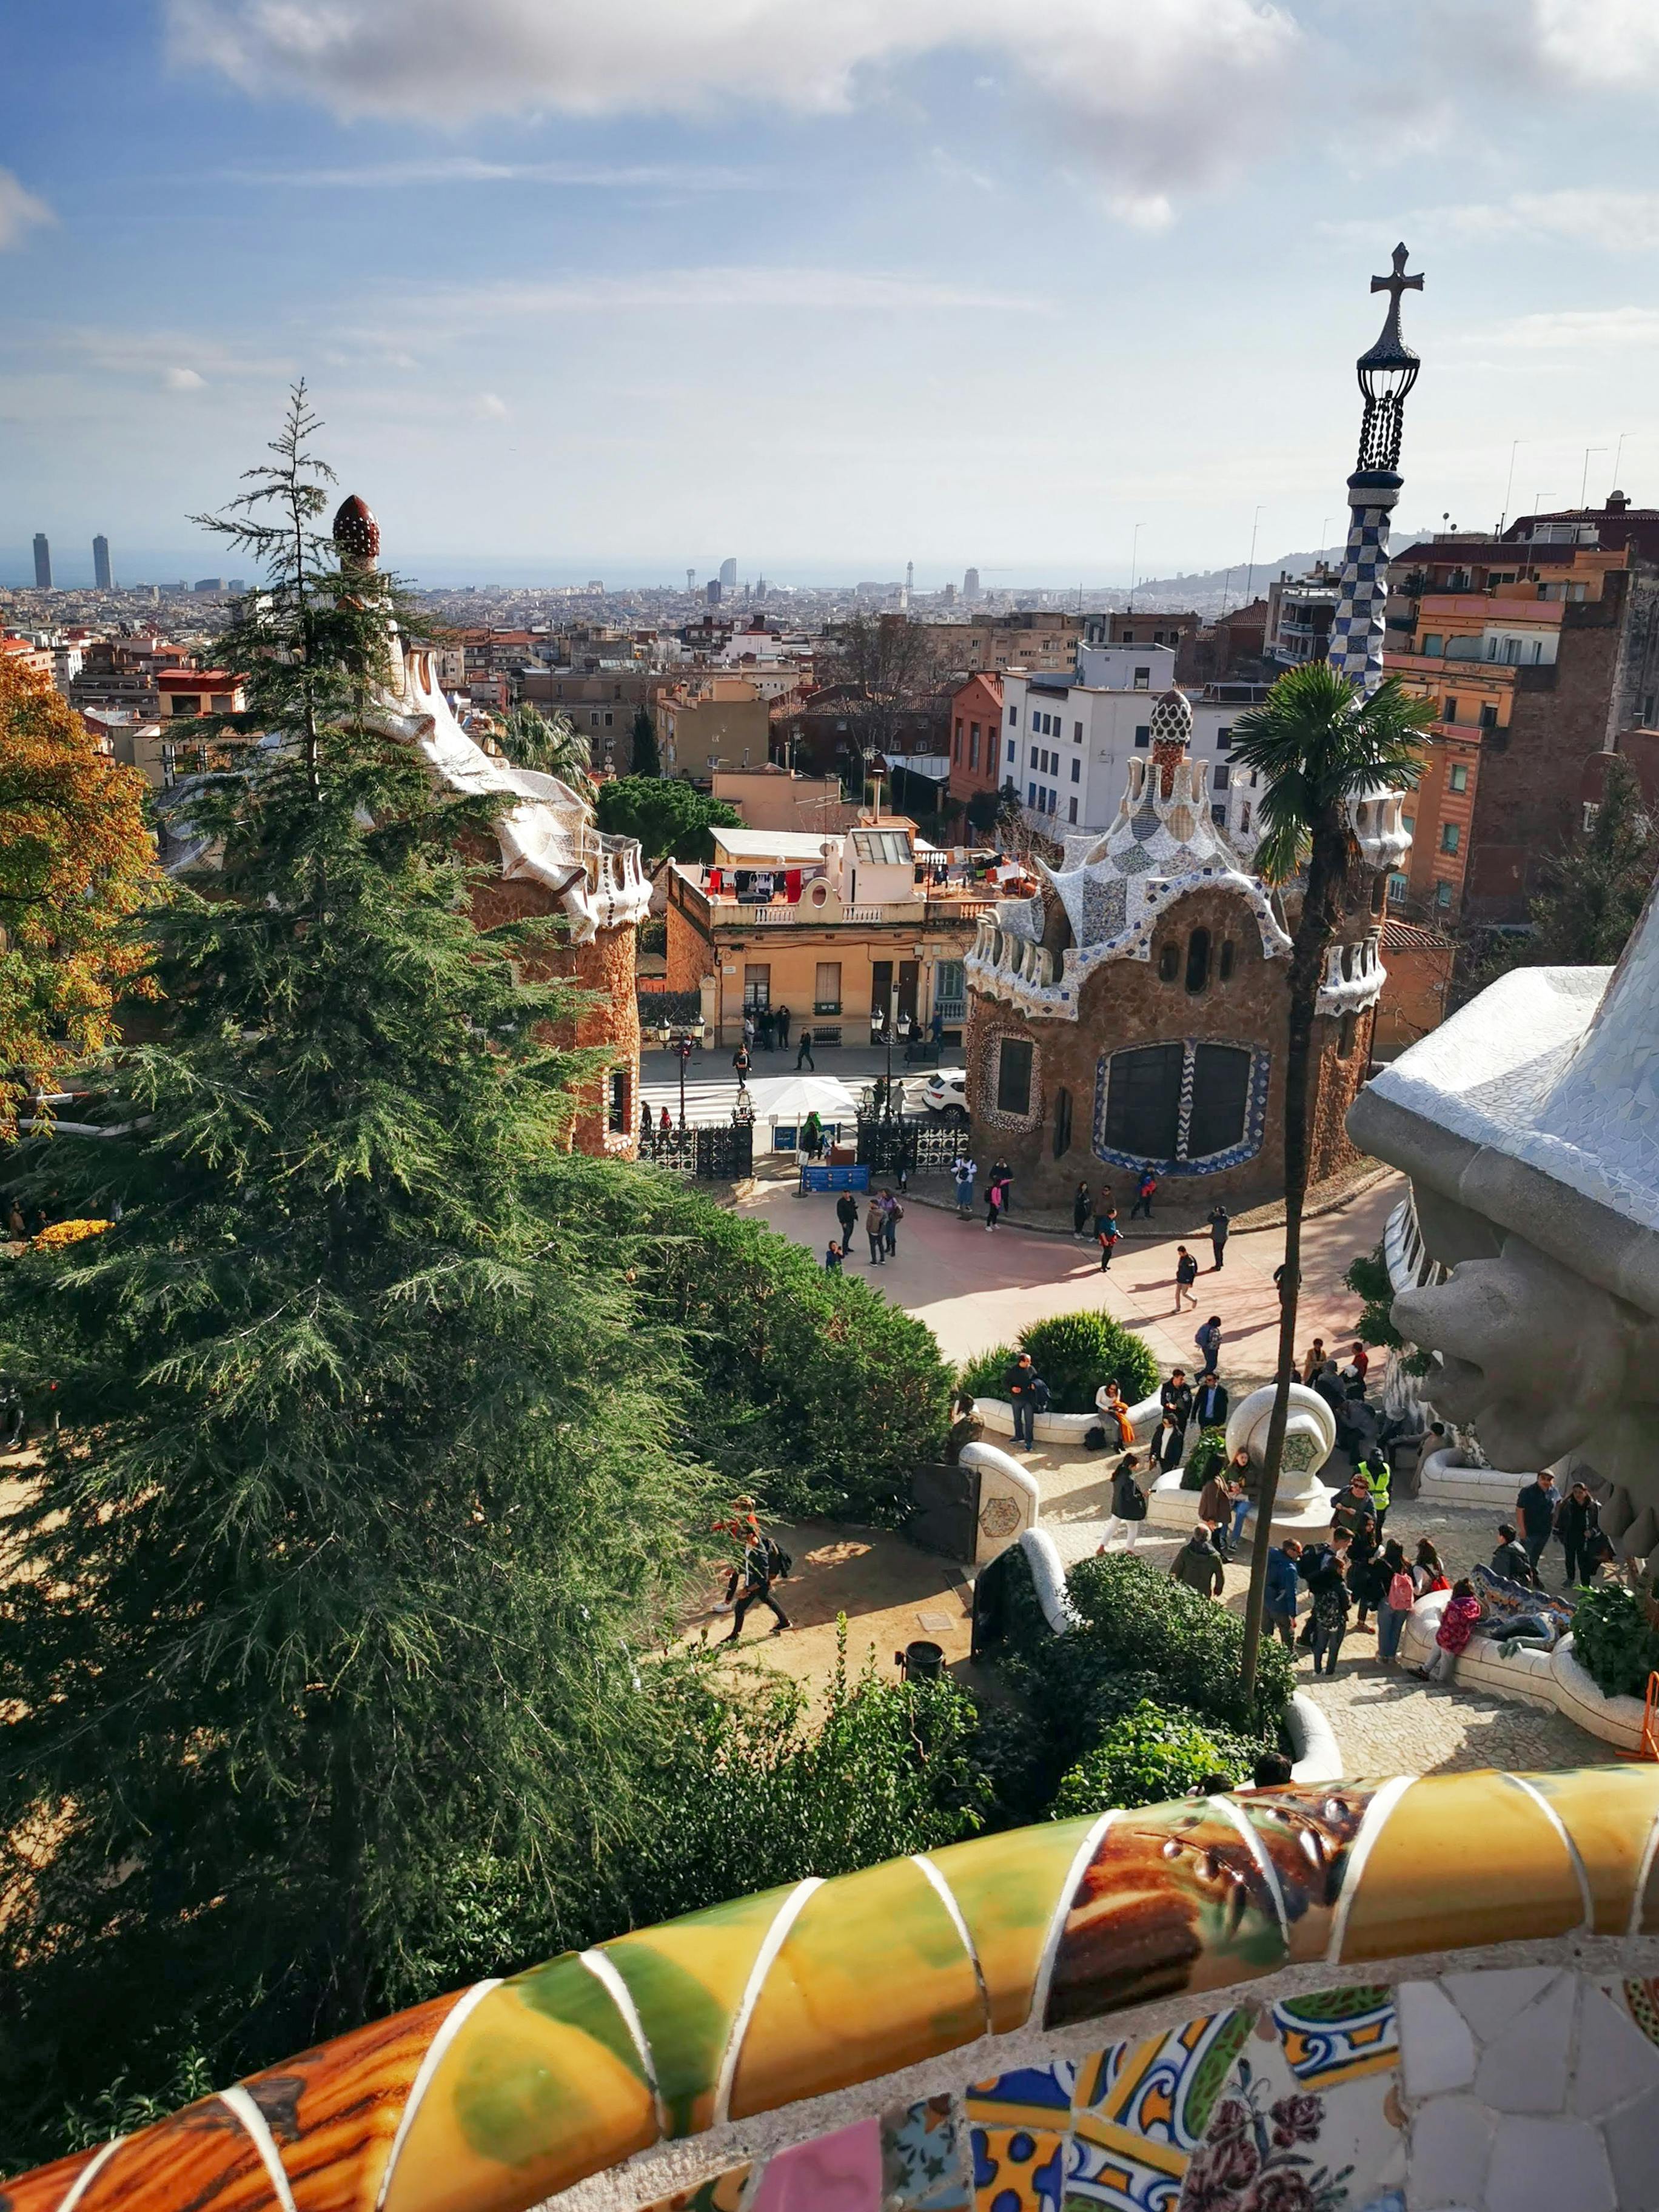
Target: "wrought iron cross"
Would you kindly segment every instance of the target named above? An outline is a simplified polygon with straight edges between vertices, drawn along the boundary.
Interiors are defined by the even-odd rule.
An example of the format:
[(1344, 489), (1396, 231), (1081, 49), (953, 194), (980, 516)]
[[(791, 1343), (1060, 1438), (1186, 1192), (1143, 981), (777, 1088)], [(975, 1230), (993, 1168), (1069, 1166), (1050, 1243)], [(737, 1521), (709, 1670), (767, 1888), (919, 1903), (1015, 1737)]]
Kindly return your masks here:
[(1402, 241), (1393, 250), (1391, 274), (1385, 276), (1375, 276), (1370, 279), (1370, 292), (1387, 291), (1391, 295), (1390, 307), (1380, 344), (1385, 344), (1390, 337), (1399, 341), (1401, 295), (1406, 289), (1422, 290), (1425, 278), (1421, 272), (1407, 276), (1404, 271), (1409, 252)]

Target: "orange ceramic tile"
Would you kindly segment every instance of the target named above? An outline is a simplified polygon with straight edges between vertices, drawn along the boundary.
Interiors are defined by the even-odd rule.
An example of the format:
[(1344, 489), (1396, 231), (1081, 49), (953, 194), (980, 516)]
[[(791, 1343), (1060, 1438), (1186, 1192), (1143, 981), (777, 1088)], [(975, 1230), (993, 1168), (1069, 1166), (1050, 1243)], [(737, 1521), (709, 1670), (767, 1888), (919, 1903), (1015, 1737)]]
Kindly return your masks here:
[(289, 2179), (297, 2212), (374, 2212), (391, 2143), (424, 2053), (460, 1994), (454, 1992), (355, 2031), (249, 2078), (243, 2084), (265, 2119)]
[(129, 2138), (96, 2172), (78, 2203), (77, 2212), (179, 2212), (180, 2207), (211, 2207), (211, 2212), (279, 2212), (279, 2203), (258, 2151), (236, 2117), (220, 2099), (212, 2096)]
[(751, 2015), (738, 2060), (730, 2105), (731, 2117), (738, 2118), (884, 2074), (975, 2039), (985, 2031), (986, 2017), (977, 1976), (949, 1911), (920, 1866), (902, 1859), (839, 1879), (809, 1897), (775, 1959)]
[(1207, 1803), (1193, 1802), (1122, 1813), (1109, 1825), (1078, 1886), (1062, 1931), (1045, 2014), (1048, 2027), (1099, 2017), (1127, 2005), (1184, 1990), (1202, 1991), (1270, 1972), (1285, 1962), (1285, 1942), (1274, 1896), (1255, 1852), (1231, 1820)]
[(1352, 1849), (1376, 1790), (1340, 1783), (1325, 1787), (1288, 1786), (1241, 1795), (1232, 1802), (1256, 1836), (1274, 1871), (1285, 1911), (1290, 1962), (1304, 1963), (1325, 1957)]
[(1579, 1857), (1591, 1895), (1595, 1932), (1618, 1936), (1626, 1933), (1648, 1842), (1659, 1819), (1659, 1765), (1645, 1763), (1625, 1767), (1602, 1767), (1532, 1774), (1525, 1778), (1561, 1820)]
[(88, 2150), (51, 2163), (8, 2182), (0, 2181), (0, 2212), (57, 2212), (70, 2186), (97, 2154)]
[(671, 2136), (701, 2132), (714, 2124), (716, 2087), (732, 2027), (759, 1951), (779, 1912), (793, 1893), (793, 1887), (768, 1891), (618, 1939), (603, 1948), (633, 1997), (652, 2057)]
[(992, 2032), (1006, 2033), (1024, 2024), (1030, 2014), (1041, 1960), (1073, 1861), (1092, 1823), (1091, 1816), (997, 1835), (942, 1849), (928, 1855), (955, 1899), (975, 1948), (989, 2004)]
[(604, 1986), (574, 1955), (568, 1954), (487, 1993), (469, 2013), (441, 2057), (416, 2108), (392, 2171), (384, 2212), (515, 2212), (659, 2141), (655, 2104), (626, 2025)]
[(1343, 1964), (1498, 1942), (1524, 1936), (1547, 1937), (1577, 1929), (1584, 1921), (1583, 1893), (1565, 1844), (1543, 1809), (1527, 1792), (1498, 1772), (1473, 1772), (1414, 1780), (1388, 1813), (1363, 1863), (1347, 1908), (1340, 1954)]

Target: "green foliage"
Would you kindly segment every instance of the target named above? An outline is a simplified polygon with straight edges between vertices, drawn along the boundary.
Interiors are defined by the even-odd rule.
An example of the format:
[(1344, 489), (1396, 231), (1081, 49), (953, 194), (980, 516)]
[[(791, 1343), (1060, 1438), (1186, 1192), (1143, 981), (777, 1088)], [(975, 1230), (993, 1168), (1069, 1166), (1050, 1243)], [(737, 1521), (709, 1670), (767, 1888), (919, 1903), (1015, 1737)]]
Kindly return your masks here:
[(1051, 1818), (1060, 1819), (1159, 1803), (1181, 1797), (1217, 1773), (1226, 1773), (1234, 1783), (1248, 1779), (1261, 1744), (1215, 1724), (1205, 1728), (1182, 1713), (1143, 1698), (1106, 1726), (1097, 1742), (1064, 1776), (1049, 1809)]
[(982, 834), (989, 833), (997, 824), (1002, 803), (1002, 794), (995, 789), (988, 788), (975, 792), (966, 803), (965, 816), (968, 825), (974, 830)]
[(1094, 1740), (1103, 1723), (1142, 1695), (1253, 1735), (1270, 1733), (1281, 1720), (1293, 1687), (1291, 1655), (1277, 1645), (1263, 1651), (1255, 1696), (1246, 1699), (1238, 1684), (1243, 1624), (1223, 1607), (1197, 1596), (1163, 1571), (1130, 1554), (1087, 1558), (1070, 1571), (1066, 1588), (1080, 1625), (1066, 1635), (1027, 1648), (1019, 1673), (1034, 1711), (1066, 1765)]
[(1018, 1356), (1014, 1346), (1001, 1343), (971, 1357), (957, 1371), (957, 1388), (974, 1397), (1003, 1397), (1006, 1375)]
[(1126, 1401), (1133, 1406), (1148, 1397), (1158, 1387), (1158, 1368), (1153, 1357), (1140, 1340), (1102, 1311), (1085, 1310), (1036, 1322), (1020, 1333), (1019, 1347), (1031, 1354), (1035, 1367), (1049, 1386), (1053, 1412), (1079, 1413), (1094, 1412), (1097, 1389), (1108, 1379), (1116, 1379)]
[(1182, 1470), (1182, 1489), (1198, 1492), (1216, 1472), (1225, 1463), (1227, 1457), (1224, 1431), (1218, 1426), (1203, 1430), (1189, 1453)]
[(1623, 1584), (1609, 1582), (1578, 1594), (1572, 1621), (1573, 1653), (1604, 1695), (1644, 1696), (1650, 1674), (1659, 1668), (1659, 1633), (1650, 1626), (1643, 1598)]
[(1365, 1344), (1398, 1349), (1403, 1342), (1389, 1316), (1394, 1295), (1381, 1243), (1372, 1252), (1358, 1255), (1349, 1266), (1343, 1278), (1345, 1285), (1363, 1301), (1363, 1311), (1355, 1334)]
[(639, 925), (637, 950), (641, 954), (664, 954), (666, 949), (666, 916), (648, 916)]
[(642, 703), (636, 711), (631, 731), (630, 772), (635, 778), (655, 778), (660, 775), (659, 753), (654, 720), (649, 708)]
[(84, 2104), (65, 2108), (52, 2139), (53, 2151), (72, 2152), (89, 2149), (137, 2131), (213, 2093), (219, 2084), (208, 2057), (199, 2049), (187, 2048), (153, 2094), (134, 2089), (125, 2069)]
[(647, 1169), (589, 1165), (586, 1171), (592, 1206), (641, 1241), (641, 1293), (647, 1310), (682, 1346), (696, 1382), (684, 1403), (679, 1435), (685, 1451), (766, 1495), (775, 1509), (895, 1525), (908, 1512), (910, 1477), (916, 1465), (937, 1456), (948, 1426), (951, 1377), (931, 1330), (853, 1275), (826, 1273), (806, 1249), (726, 1211), (702, 1192)]
[(1255, 864), (1270, 880), (1286, 881), (1300, 865), (1320, 819), (1363, 790), (1381, 783), (1402, 791), (1414, 788), (1421, 776), (1424, 733), (1437, 714), (1437, 702), (1407, 693), (1398, 678), (1389, 678), (1366, 698), (1329, 661), (1304, 662), (1278, 678), (1266, 699), (1235, 722), (1231, 757), (1237, 765), (1261, 775), (1266, 786), (1257, 813), (1261, 834)]
[(635, 775), (603, 782), (598, 788), (596, 805), (598, 825), (602, 831), (638, 838), (646, 856), (653, 860), (667, 854), (680, 861), (706, 863), (713, 858), (712, 829), (741, 826), (741, 816), (729, 805), (699, 793), (684, 780)]
[(556, 777), (580, 796), (591, 796), (593, 788), (591, 777), (592, 748), (590, 737), (576, 730), (568, 716), (559, 714), (546, 717), (531, 702), (520, 702), (507, 714), (500, 743), (508, 759), (516, 766)]
[[(144, 918), (163, 992), (157, 1040), (107, 1070), (107, 1136), (57, 1136), (27, 1156), (66, 1213), (119, 1218), (102, 1237), (0, 1267), (0, 1364), (62, 1413), (30, 1497), (9, 1516), (0, 1580), (0, 2113), (19, 2138), (126, 2072), (131, 2094), (159, 2094), (190, 2044), (226, 2079), (416, 1995), (453, 1868), (493, 1858), (543, 1899), (547, 1929), (587, 1925), (593, 1871), (632, 1837), (637, 1662), (672, 1612), (716, 1490), (686, 1445), (702, 1403), (674, 1327), (647, 1299), (629, 1234), (586, 1209), (586, 1166), (566, 1152), (574, 1082), (592, 1062), (546, 1042), (573, 1006), (567, 988), (516, 980), (547, 928), (477, 932), (465, 852), (485, 817), (436, 792), (419, 757), (365, 711), (386, 658), (387, 601), (305, 526), (321, 501), (301, 398), (237, 542), (264, 549), (270, 588), (222, 646), (290, 746), (254, 749), (196, 800), (196, 823), (222, 857), (213, 874)], [(264, 533), (263, 500), (297, 524)]]

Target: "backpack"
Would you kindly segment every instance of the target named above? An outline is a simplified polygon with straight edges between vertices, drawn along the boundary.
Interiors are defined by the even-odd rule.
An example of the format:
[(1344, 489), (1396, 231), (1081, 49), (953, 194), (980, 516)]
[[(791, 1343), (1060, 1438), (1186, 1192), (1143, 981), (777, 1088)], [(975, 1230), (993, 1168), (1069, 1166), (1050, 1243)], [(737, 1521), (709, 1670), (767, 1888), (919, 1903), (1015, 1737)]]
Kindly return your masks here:
[(1082, 1440), (1084, 1448), (1091, 1451), (1098, 1451), (1106, 1449), (1108, 1440), (1103, 1426), (1097, 1424), (1086, 1430)]
[(1146, 1517), (1148, 1510), (1147, 1499), (1139, 1486), (1132, 1480), (1124, 1493), (1123, 1506), (1118, 1517), (1137, 1522)]
[(774, 1538), (768, 1536), (764, 1540), (763, 1547), (768, 1572), (771, 1579), (779, 1580), (787, 1579), (793, 1571), (793, 1558)]
[(1415, 1601), (1415, 1586), (1409, 1573), (1403, 1571), (1395, 1573), (1389, 1583), (1385, 1601), (1395, 1611), (1410, 1611)]

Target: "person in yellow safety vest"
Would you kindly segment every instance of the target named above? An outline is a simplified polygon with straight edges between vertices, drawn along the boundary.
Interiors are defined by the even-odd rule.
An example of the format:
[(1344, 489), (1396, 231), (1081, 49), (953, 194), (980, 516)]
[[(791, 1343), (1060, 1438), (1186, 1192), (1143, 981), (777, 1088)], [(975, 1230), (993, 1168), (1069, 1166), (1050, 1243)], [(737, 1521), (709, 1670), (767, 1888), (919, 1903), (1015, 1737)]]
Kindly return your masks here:
[(1374, 1446), (1369, 1456), (1361, 1462), (1360, 1470), (1365, 1478), (1376, 1523), (1377, 1536), (1380, 1540), (1390, 1500), (1390, 1468), (1386, 1456), (1380, 1447)]

